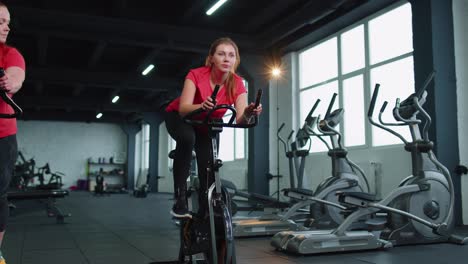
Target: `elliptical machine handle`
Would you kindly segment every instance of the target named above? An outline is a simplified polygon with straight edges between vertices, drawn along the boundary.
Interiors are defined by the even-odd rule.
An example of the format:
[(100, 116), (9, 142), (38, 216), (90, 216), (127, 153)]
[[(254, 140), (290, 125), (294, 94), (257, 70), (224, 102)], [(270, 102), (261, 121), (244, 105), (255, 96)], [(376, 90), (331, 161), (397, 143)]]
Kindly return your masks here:
[(426, 90), (429, 85), (434, 78), (435, 76), (436, 71), (434, 70), (433, 70), (426, 79), (421, 89), (419, 89), (416, 93), (417, 98), (421, 98), (423, 94)]
[(331, 100), (326, 113), (324, 119), (327, 119), (329, 116), (333, 107), (335, 101), (338, 94), (336, 93), (334, 93)]
[(289, 141), (293, 135), (295, 131), (293, 129), (288, 136), (287, 139)]
[(283, 128), (285, 125), (284, 121), (279, 128), (278, 127), (277, 133), (281, 133), (280, 132)]
[(388, 104), (388, 101), (385, 101), (382, 106), (380, 110), (380, 113), (383, 113), (385, 110)]
[(372, 97), (368, 112), (368, 117), (371, 118), (372, 118), (375, 107), (376, 102), (377, 98), (379, 92), (380, 84), (377, 83), (375, 86), (372, 96)]
[(309, 121), (312, 121), (313, 116), (312, 116), (314, 112), (318, 106), (321, 100), (319, 99), (317, 99), (315, 103), (309, 112), (306, 118), (305, 122), (310, 125), (309, 123), (312, 123)]

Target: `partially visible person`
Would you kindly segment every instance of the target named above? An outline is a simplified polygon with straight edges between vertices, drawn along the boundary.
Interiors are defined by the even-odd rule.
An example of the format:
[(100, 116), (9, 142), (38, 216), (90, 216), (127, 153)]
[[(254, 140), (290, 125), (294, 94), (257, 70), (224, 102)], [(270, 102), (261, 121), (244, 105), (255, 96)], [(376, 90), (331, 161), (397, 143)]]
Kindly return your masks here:
[[(204, 66), (190, 70), (185, 79), (183, 90), (181, 96), (170, 103), (166, 109), (165, 121), (168, 132), (176, 142), (175, 156), (173, 165), (174, 191), (176, 201), (170, 213), (176, 218), (192, 217), (188, 211), (186, 195), (186, 181), (189, 175), (193, 149), (195, 149), (197, 159), (198, 175), (200, 181), (199, 199), (200, 211), (203, 212), (207, 197), (207, 176), (206, 169), (208, 165), (210, 154), (210, 141), (206, 129), (191, 126), (183, 121), (182, 116), (200, 108), (210, 110), (215, 106), (211, 96), (216, 85), (221, 85), (215, 101), (219, 104), (234, 105), (237, 112), (236, 123), (249, 123), (255, 115), (259, 115), (262, 111), (261, 104), (256, 108), (254, 103), (247, 104), (247, 92), (241, 77), (235, 73), (240, 61), (240, 57), (237, 45), (229, 38), (219, 38), (212, 43)], [(212, 114), (212, 118), (222, 118), (227, 110), (223, 109)]]
[[(14, 169), (17, 156), (17, 150), (16, 131), (17, 133), (16, 119), (4, 119), (0, 118), (0, 264), (6, 264), (1, 251), (1, 247), (6, 228), (7, 220), (9, 212), (7, 197), (7, 192)], [(4, 68), (5, 75), (0, 78), (0, 90), (6, 91), (10, 98), (14, 94), (19, 91), (25, 78), (25, 62), (23, 57), (18, 50), (6, 44), (7, 38), (10, 31), (9, 25), (10, 21), (10, 14), (8, 8), (4, 3), (0, 2), (0, 68)], [(0, 98), (0, 113), (13, 113), (13, 109), (2, 100)]]

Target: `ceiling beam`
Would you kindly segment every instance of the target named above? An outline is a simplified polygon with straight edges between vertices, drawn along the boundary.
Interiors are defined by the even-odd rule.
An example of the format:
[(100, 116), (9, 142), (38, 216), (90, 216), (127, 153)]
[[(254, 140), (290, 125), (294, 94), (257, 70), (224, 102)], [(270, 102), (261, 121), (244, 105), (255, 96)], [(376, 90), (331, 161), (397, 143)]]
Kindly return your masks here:
[[(284, 10), (298, 0), (290, 0), (286, 1), (282, 0), (275, 0), (263, 9), (262, 12), (254, 16), (248, 18), (240, 25), (243, 31), (250, 30), (255, 26), (254, 31), (259, 30), (258, 26), (263, 27), (266, 25), (259, 25), (260, 23), (271, 20), (277, 14)], [(271, 25), (274, 26), (275, 22), (272, 22)]]
[(47, 35), (39, 35), (38, 38), (38, 64), (41, 66), (45, 66), (47, 63), (47, 55), (48, 39)]
[(241, 34), (187, 27), (160, 24), (121, 19), (103, 17), (62, 12), (59, 11), (20, 7), (12, 5), (11, 9), (14, 10), (15, 18), (20, 21), (19, 26), (15, 31), (16, 34), (47, 34), (51, 36), (70, 38), (77, 38), (87, 40), (97, 40), (105, 39), (109, 42), (149, 47), (157, 47), (167, 49), (171, 49), (205, 53), (212, 40), (225, 35), (231, 36), (242, 49), (251, 52), (258, 50), (259, 45), (254, 37)]
[(82, 84), (74, 84), (73, 87), (73, 91), (72, 93), (74, 97), (78, 97), (85, 88), (86, 87)]
[(125, 11), (127, 8), (127, 0), (113, 0), (112, 3), (112, 8), (113, 12), (116, 16), (120, 16), (125, 13)]
[(193, 1), (193, 3), (184, 11), (180, 17), (180, 23), (186, 23), (191, 20), (195, 13), (200, 10), (206, 5), (207, 1), (208, 0), (199, 0), (197, 1)]
[[(297, 9), (297, 10), (270, 27), (260, 35), (261, 42), (265, 43), (265, 47), (271, 47), (286, 37), (302, 27), (316, 22), (334, 12), (340, 6), (346, 3), (348, 0), (331, 0), (327, 1), (307, 1), (302, 7)], [(319, 7), (316, 5), (322, 5)]]
[(39, 95), (42, 94), (42, 93), (44, 89), (44, 83), (41, 81), (36, 81), (34, 84), (34, 89), (35, 93)]
[(96, 119), (96, 113), (88, 111), (78, 112), (66, 112), (62, 110), (49, 110), (31, 111), (25, 112), (21, 117), (17, 118), (18, 120), (31, 121), (52, 121), (75, 122), (98, 123), (116, 123), (118, 124), (127, 121), (127, 117), (120, 113), (105, 113), (100, 119)]
[(88, 68), (92, 69), (93, 68), (94, 68), (102, 56), (106, 47), (107, 47), (107, 42), (103, 41), (99, 41), (97, 45), (96, 45), (90, 58), (88, 62)]
[(65, 106), (71, 110), (87, 111), (118, 112), (128, 113), (139, 112), (148, 112), (155, 111), (154, 105), (144, 104), (137, 102), (133, 104), (124, 104), (119, 102), (118, 104), (102, 104), (102, 101), (92, 98), (78, 97), (50, 96), (15, 96), (15, 102), (23, 108), (24, 112), (28, 112), (28, 109), (33, 109), (38, 107), (41, 109), (61, 109), (65, 109)]
[(176, 80), (168, 78), (152, 77), (129, 79), (122, 78), (122, 76), (127, 76), (128, 72), (110, 72), (84, 71), (72, 69), (46, 68), (28, 68), (28, 73), (27, 82), (33, 82), (42, 81), (70, 85), (81, 85), (90, 86), (98, 88), (106, 88), (153, 91), (158, 90), (164, 91), (171, 88), (180, 86), (180, 80)]

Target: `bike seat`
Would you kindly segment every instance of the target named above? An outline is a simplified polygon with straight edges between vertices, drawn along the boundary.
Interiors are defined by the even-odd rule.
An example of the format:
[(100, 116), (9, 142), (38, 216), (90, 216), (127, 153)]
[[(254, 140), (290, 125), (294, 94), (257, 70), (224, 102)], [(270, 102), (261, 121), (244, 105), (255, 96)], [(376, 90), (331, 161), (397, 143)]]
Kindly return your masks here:
[(346, 197), (350, 197), (354, 198), (359, 199), (370, 202), (375, 202), (379, 201), (376, 196), (375, 194), (371, 194), (363, 192), (355, 192), (347, 191), (349, 192), (343, 191), (339, 191), (335, 194), (338, 195), (340, 201)]
[(309, 189), (299, 188), (286, 188), (282, 190), (285, 196), (289, 196), (288, 195), (290, 192), (297, 193), (301, 195), (308, 196), (313, 196), (314, 194), (314, 192), (313, 191)]

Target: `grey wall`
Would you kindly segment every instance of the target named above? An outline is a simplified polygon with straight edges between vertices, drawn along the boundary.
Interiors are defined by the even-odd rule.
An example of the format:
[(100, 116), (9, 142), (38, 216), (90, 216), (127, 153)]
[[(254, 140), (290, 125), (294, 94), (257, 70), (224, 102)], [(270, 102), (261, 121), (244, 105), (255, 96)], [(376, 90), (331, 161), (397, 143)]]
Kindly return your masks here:
[[(458, 132), (460, 163), (466, 166), (468, 165), (468, 138), (466, 137), (467, 133), (468, 125), (465, 120), (468, 118), (468, 105), (467, 101), (468, 97), (468, 45), (468, 36), (466, 27), (468, 24), (468, 0), (453, 0), (454, 36), (455, 56), (456, 74), (457, 96), (457, 103), (458, 109), (457, 113), (458, 121)], [(466, 226), (468, 223), (468, 195), (466, 191), (468, 188), (468, 176), (462, 176), (462, 193), (463, 215), (463, 222)]]
[[(26, 159), (34, 158), (37, 166), (42, 166), (49, 162), (51, 170), (63, 172), (67, 175), (63, 180), (65, 187), (76, 185), (78, 179), (86, 179), (86, 167), (87, 159), (91, 157), (97, 162), (98, 157), (104, 157), (108, 160), (112, 156), (122, 156), (126, 161), (126, 151), (127, 145), (126, 136), (120, 126), (112, 124), (88, 123), (60, 122), (32, 121), (18, 121), (18, 132), (17, 134), (19, 150), (22, 151)], [(108, 181), (111, 183), (116, 179)]]
[[(298, 94), (296, 86), (296, 78), (293, 78), (292, 73), (296, 71), (292, 67), (296, 66), (294, 62), (295, 55), (293, 52), (283, 57), (282, 64), (282, 71), (281, 76), (277, 79), (270, 81), (270, 93), (269, 99), (270, 103), (269, 114), (270, 123), (269, 130), (269, 142), (270, 148), (269, 157), (270, 161), (269, 172), (273, 175), (281, 175), (279, 189), (280, 190), (289, 186), (289, 167), (287, 158), (285, 157), (284, 148), (280, 143), (278, 152), (278, 143), (277, 132), (282, 123), (286, 124), (281, 131), (281, 137), (286, 138), (293, 129), (297, 131), (298, 125), (295, 116), (299, 113), (297, 102)], [(276, 178), (270, 182), (269, 190), (271, 195), (278, 191), (278, 183)], [(279, 153), (279, 167), (278, 164), (278, 155)]]
[[(434, 69), (436, 73), (434, 80), (428, 87), (428, 96), (425, 108), (433, 120), (429, 131), (429, 137), (434, 143), (434, 151), (440, 161), (451, 173), (459, 163), (458, 125), (457, 110), (457, 90), (455, 60), (453, 10), (452, 1), (424, 0), (410, 0), (413, 12), (413, 37), (414, 55), (415, 83), (417, 88), (422, 87), (424, 81)], [(455, 223), (460, 225), (462, 221), (461, 186), (461, 179), (452, 173), (452, 180), (454, 185), (455, 203)]]

